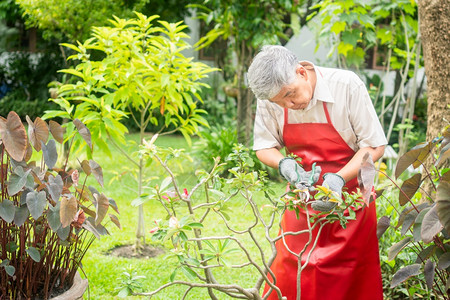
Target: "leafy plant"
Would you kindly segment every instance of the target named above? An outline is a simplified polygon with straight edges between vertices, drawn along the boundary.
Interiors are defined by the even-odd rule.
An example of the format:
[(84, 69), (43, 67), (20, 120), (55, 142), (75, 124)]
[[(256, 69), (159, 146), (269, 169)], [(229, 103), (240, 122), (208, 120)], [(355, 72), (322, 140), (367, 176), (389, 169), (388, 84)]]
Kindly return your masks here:
[[(122, 123), (124, 118), (129, 117), (135, 122), (140, 134), (139, 144), (142, 145), (148, 124), (158, 126), (158, 134), (167, 134), (179, 131), (189, 142), (191, 135), (197, 132), (200, 125), (208, 125), (202, 115), (207, 112), (197, 107), (197, 103), (202, 101), (200, 90), (209, 86), (202, 81), (209, 72), (216, 70), (202, 63), (192, 61), (192, 57), (185, 57), (181, 52), (190, 46), (185, 40), (189, 36), (182, 31), (187, 27), (181, 23), (169, 23), (161, 20), (158, 27), (152, 23), (158, 16), (148, 17), (136, 12), (136, 18), (126, 20), (115, 17), (111, 22), (112, 27), (93, 27), (93, 37), (78, 45), (62, 44), (76, 52), (69, 59), (81, 61), (74, 69), (67, 69), (60, 71), (77, 77), (76, 84), (62, 84), (58, 90), (58, 97), (54, 100), (64, 110), (48, 112), (45, 117), (61, 117), (71, 119), (81, 119), (91, 131), (94, 144), (110, 156), (110, 144), (116, 146), (129, 160), (137, 179), (136, 193), (139, 198), (143, 193), (143, 184), (146, 173), (144, 160), (136, 155), (128, 153), (124, 137), (128, 130)], [(139, 209), (136, 238), (136, 244), (145, 243), (144, 215), (142, 204)], [(74, 126), (68, 126), (69, 132), (74, 130)]]
[[(234, 146), (233, 151), (226, 159), (234, 162), (234, 166), (229, 171), (230, 177), (219, 176), (223, 164), (217, 158), (211, 171), (197, 170), (198, 183), (189, 191), (182, 192), (177, 179), (168, 167), (168, 163), (173, 155), (172, 150), (156, 147), (153, 141), (146, 142), (140, 153), (150, 159), (157, 160), (167, 171), (168, 176), (160, 185), (156, 186), (152, 198), (160, 202), (166, 213), (166, 217), (157, 222), (157, 226), (152, 230), (154, 239), (169, 244), (172, 249), (168, 255), (176, 258), (178, 263), (170, 277), (170, 282), (151, 292), (133, 292), (134, 295), (152, 296), (173, 285), (182, 285), (186, 287), (185, 297), (195, 286), (207, 289), (211, 298), (216, 299), (215, 292), (220, 292), (235, 298), (250, 299), (260, 299), (260, 289), (266, 282), (270, 287), (270, 292), (276, 293), (281, 300), (281, 292), (269, 279), (273, 274), (269, 269), (277, 253), (275, 244), (290, 235), (310, 234), (310, 230), (318, 230), (320, 235), (321, 228), (327, 224), (337, 222), (344, 226), (356, 216), (352, 213), (343, 213), (350, 207), (358, 207), (369, 201), (375, 173), (362, 175), (360, 179), (362, 191), (350, 195), (346, 193), (347, 198), (345, 202), (335, 193), (324, 187), (318, 187), (317, 199), (310, 199), (307, 191), (294, 190), (277, 197), (269, 187), (265, 172), (257, 172), (251, 169), (253, 162), (248, 149), (241, 145)], [(311, 226), (307, 229), (296, 232), (283, 232), (278, 236), (282, 216), (286, 210), (304, 209), (309, 212), (309, 205), (335, 203), (331, 206), (323, 207), (322, 212), (306, 214)], [(237, 272), (244, 268), (254, 268), (258, 275), (253, 282), (239, 283), (227, 283), (215, 277), (216, 272), (221, 269), (227, 272)], [(251, 217), (249, 223), (244, 223), (233, 214), (229, 207), (232, 201), (237, 201), (247, 208)], [(307, 249), (310, 245), (313, 252), (315, 240), (311, 237), (300, 254), (290, 250), (299, 260), (302, 255), (308, 256), (311, 252)], [(224, 227), (221, 235), (209, 235), (206, 228), (211, 225)], [(302, 263), (297, 274), (298, 278), (308, 263)], [(175, 200), (178, 205), (167, 205)], [(365, 163), (369, 164), (369, 157), (365, 157)], [(257, 196), (263, 194), (265, 199)]]
[[(448, 126), (443, 132), (442, 136), (431, 141), (417, 145), (399, 158), (395, 171), (395, 178), (399, 178), (408, 168), (423, 168), (423, 173), (417, 173), (406, 179), (399, 185), (391, 179), (394, 189), (398, 189), (398, 202), (403, 209), (400, 213), (394, 229), (399, 231), (402, 238), (389, 248), (388, 260), (393, 260), (400, 253), (405, 251), (414, 253), (416, 257), (415, 262), (408, 264), (397, 271), (392, 278), (391, 287), (395, 287), (413, 277), (417, 279), (427, 289), (426, 293), (438, 298), (449, 299), (450, 245), (449, 241), (450, 223), (450, 175), (448, 162), (450, 154), (450, 131)], [(378, 226), (382, 232), (391, 226), (389, 217), (384, 217)], [(433, 188), (431, 194), (421, 188), (429, 180)], [(426, 159), (431, 157), (435, 161), (430, 170), (424, 164)], [(425, 290), (418, 285), (417, 289)]]
[[(92, 186), (86, 187), (87, 178), (91, 175), (103, 186), (102, 168), (93, 160), (83, 160), (77, 169), (68, 169), (70, 149), (74, 136), (64, 138), (64, 128), (52, 120), (49, 125), (39, 117), (33, 121), (27, 116), (28, 134), (18, 115), (11, 111), (6, 118), (0, 117), (0, 142), (1, 162), (0, 175), (1, 191), (0, 214), (0, 297), (14, 299), (39, 297), (46, 299), (70, 287), (83, 258), (94, 239), (109, 233), (103, 224), (109, 219), (120, 227), (117, 215), (109, 213), (111, 206), (118, 214), (118, 209), (113, 199), (109, 198)], [(92, 146), (90, 132), (77, 118), (74, 123), (79, 133), (88, 144)], [(61, 143), (61, 149), (67, 146), (66, 157), (58, 156), (57, 143)]]

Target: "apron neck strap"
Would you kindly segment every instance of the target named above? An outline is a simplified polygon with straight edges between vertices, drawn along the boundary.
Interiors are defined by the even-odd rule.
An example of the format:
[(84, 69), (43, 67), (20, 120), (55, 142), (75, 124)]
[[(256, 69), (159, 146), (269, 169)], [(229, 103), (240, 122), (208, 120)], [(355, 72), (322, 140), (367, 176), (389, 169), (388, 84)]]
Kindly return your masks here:
[[(327, 107), (326, 102), (322, 102), (323, 104), (323, 108), (326, 116), (327, 122), (328, 124), (332, 124)], [(288, 124), (288, 109), (286, 108), (284, 108), (284, 124)]]

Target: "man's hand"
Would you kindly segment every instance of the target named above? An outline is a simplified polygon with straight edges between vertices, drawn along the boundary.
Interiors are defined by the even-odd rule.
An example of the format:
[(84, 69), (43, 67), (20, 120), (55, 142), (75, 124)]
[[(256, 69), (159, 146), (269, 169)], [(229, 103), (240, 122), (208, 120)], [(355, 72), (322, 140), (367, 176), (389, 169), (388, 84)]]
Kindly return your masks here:
[(316, 167), (314, 171), (310, 171), (306, 172), (297, 162), (295, 159), (288, 157), (280, 160), (279, 165), (279, 171), (280, 175), (284, 177), (289, 183), (297, 188), (306, 188), (311, 186), (316, 183), (320, 175), (321, 171), (320, 166)]
[(322, 184), (324, 186), (335, 192), (341, 197), (342, 193), (342, 189), (345, 184), (345, 180), (339, 175), (335, 173), (325, 173), (323, 177), (324, 180)]

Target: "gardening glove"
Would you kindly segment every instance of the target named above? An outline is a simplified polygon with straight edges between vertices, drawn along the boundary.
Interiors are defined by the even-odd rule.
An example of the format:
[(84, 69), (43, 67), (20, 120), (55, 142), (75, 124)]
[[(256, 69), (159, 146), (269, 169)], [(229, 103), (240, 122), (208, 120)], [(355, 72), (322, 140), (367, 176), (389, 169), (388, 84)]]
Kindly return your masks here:
[(339, 175), (335, 173), (325, 173), (323, 176), (324, 182), (323, 180), (322, 186), (328, 187), (331, 190), (335, 192), (341, 197), (342, 193), (342, 189), (345, 184), (345, 180)]
[[(327, 173), (323, 176), (324, 182), (323, 180), (322, 186), (324, 186), (335, 192), (341, 197), (342, 193), (342, 189), (345, 184), (345, 180), (339, 175), (335, 173)], [(331, 211), (337, 204), (336, 202), (330, 201), (319, 200), (315, 200), (311, 205), (311, 208), (318, 211), (327, 212)]]
[(316, 183), (319, 178), (321, 171), (320, 165), (314, 169), (314, 172), (310, 171), (306, 172), (297, 162), (295, 159), (288, 157), (280, 160), (279, 165), (279, 169), (280, 175), (286, 179), (289, 183), (297, 188), (305, 189), (306, 187), (311, 188), (314, 183)]

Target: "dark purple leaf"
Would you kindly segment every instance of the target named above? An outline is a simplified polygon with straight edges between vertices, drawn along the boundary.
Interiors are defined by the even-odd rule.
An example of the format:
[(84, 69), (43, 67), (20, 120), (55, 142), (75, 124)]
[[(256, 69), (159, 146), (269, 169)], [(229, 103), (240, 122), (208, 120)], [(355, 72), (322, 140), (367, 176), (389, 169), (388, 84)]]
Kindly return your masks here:
[(416, 168), (422, 164), (426, 158), (430, 154), (432, 147), (435, 145), (430, 142), (428, 143), (423, 143), (419, 144), (403, 155), (399, 159), (396, 166), (395, 173), (395, 177), (398, 178), (409, 166), (413, 165), (414, 168)]
[(443, 228), (438, 216), (436, 206), (433, 206), (425, 215), (422, 221), (421, 232), (421, 236), (424, 243), (429, 243), (433, 240), (434, 236), (438, 234)]
[(435, 272), (435, 266), (436, 266), (435, 262), (431, 260), (427, 260), (424, 267), (424, 274), (426, 282), (426, 284), (429, 290), (431, 290), (433, 285), (434, 278)]
[(420, 212), (417, 216), (414, 222), (413, 235), (415, 243), (416, 242), (418, 242), (422, 240), (421, 233), (421, 227), (423, 219), (425, 215), (431, 208), (432, 207), (427, 207), (423, 209)]
[(96, 226), (100, 224), (103, 220), (107, 213), (109, 206), (109, 201), (107, 197), (102, 193), (100, 194), (94, 194), (94, 196), (96, 200), (96, 205), (95, 203), (96, 209), (96, 216), (94, 224)]
[(436, 249), (437, 248), (435, 244), (431, 244), (431, 245), (422, 250), (418, 255), (416, 261), (416, 263), (422, 263), (424, 262), (431, 257)]
[(389, 261), (394, 259), (402, 249), (408, 245), (411, 240), (411, 237), (407, 237), (402, 240), (391, 246), (388, 252), (388, 259)]
[(399, 192), (399, 202), (401, 206), (403, 206), (410, 201), (410, 200), (414, 195), (417, 191), (420, 186), (421, 182), (421, 174), (419, 173), (417, 174), (416, 174), (410, 178), (404, 181)]
[(81, 166), (85, 174), (88, 176), (91, 174), (91, 168), (89, 164), (89, 161), (85, 160), (83, 160), (81, 164)]
[(411, 210), (406, 216), (403, 222), (401, 231), (401, 235), (405, 235), (406, 233), (409, 229), (414, 223), (415, 220), (418, 215), (417, 211), (415, 210)]
[(21, 121), (20, 117), (15, 112), (11, 111), (8, 115), (7, 119), (0, 117), (0, 136), (4, 145), (6, 150), (13, 159), (17, 161), (22, 161), (26, 153), (27, 144), (28, 144), (26, 131), (24, 126)]
[(112, 222), (120, 229), (122, 229), (120, 222), (117, 216), (113, 214), (108, 214)]
[(420, 270), (421, 264), (412, 264), (414, 265), (409, 265), (401, 269), (394, 274), (390, 287), (393, 288), (405, 281), (409, 278), (420, 274)]
[(100, 185), (103, 187), (103, 174), (101, 166), (93, 160), (89, 160), (89, 165), (94, 176)]
[(92, 151), (92, 143), (91, 134), (89, 130), (79, 119), (75, 119), (73, 122), (76, 127), (78, 131), (82, 137), (86, 142)]
[(120, 214), (117, 204), (115, 200), (111, 198), (108, 198), (110, 206), (119, 214)]
[(450, 252), (444, 252), (439, 258), (438, 264), (437, 267), (439, 270), (443, 270), (448, 268), (450, 265)]
[(390, 225), (390, 221), (391, 221), (390, 217), (386, 216), (382, 216), (379, 220), (377, 226), (377, 238), (380, 239), (380, 238), (389, 227)]
[[(447, 233), (450, 233), (450, 184), (449, 180), (443, 178), (437, 188), (436, 201), (436, 208), (439, 218)], [(444, 175), (450, 175), (450, 171)]]

